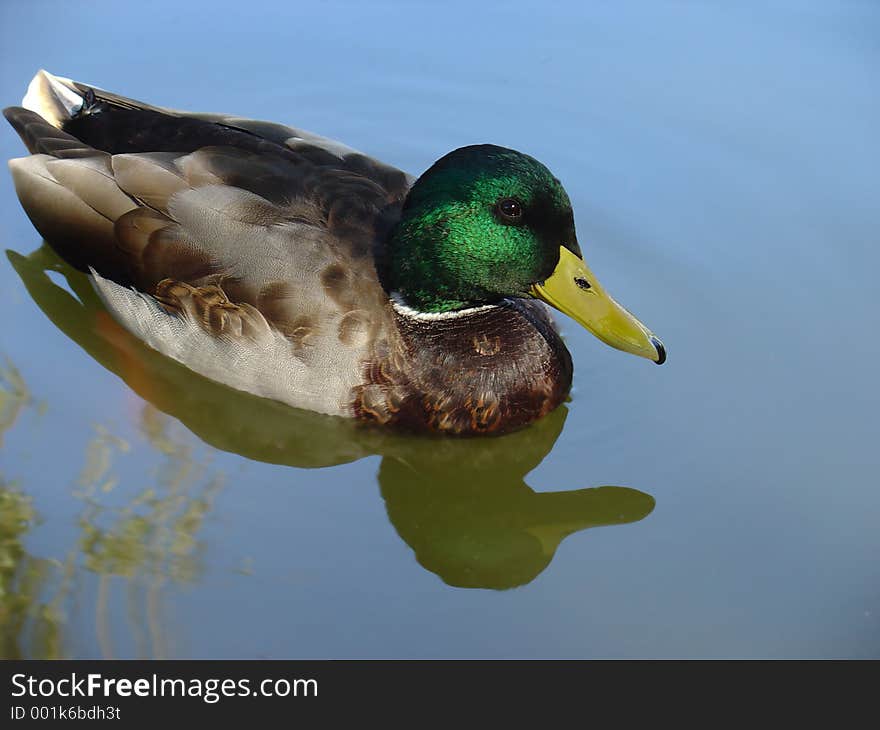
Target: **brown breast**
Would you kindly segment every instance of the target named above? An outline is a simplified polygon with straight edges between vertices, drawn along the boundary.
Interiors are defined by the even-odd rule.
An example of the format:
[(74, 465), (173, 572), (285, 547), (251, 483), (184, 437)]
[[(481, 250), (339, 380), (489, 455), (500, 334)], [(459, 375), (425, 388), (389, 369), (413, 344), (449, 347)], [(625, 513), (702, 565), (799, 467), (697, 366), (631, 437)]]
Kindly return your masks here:
[(494, 307), (479, 309), (465, 316), (427, 320), (410, 316), (396, 309), (393, 314), (396, 327), (390, 336), (377, 343), (374, 360), (367, 364), (364, 385), (355, 388), (353, 411), (358, 418), (413, 430), (427, 430), (457, 434), (498, 433), (521, 427), (548, 413), (563, 401), (571, 386), (572, 362), (543, 303), (511, 298)]

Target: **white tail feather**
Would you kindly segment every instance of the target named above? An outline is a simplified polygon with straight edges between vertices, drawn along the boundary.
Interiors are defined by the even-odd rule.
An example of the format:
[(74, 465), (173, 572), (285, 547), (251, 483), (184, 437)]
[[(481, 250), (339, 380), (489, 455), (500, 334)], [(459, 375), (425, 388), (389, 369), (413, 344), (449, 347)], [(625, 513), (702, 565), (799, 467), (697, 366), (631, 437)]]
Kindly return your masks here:
[(64, 122), (72, 116), (81, 106), (83, 102), (83, 97), (70, 79), (55, 76), (44, 70), (39, 70), (31, 81), (26, 94), (22, 101), (23, 107), (38, 114), (57, 128), (61, 128)]

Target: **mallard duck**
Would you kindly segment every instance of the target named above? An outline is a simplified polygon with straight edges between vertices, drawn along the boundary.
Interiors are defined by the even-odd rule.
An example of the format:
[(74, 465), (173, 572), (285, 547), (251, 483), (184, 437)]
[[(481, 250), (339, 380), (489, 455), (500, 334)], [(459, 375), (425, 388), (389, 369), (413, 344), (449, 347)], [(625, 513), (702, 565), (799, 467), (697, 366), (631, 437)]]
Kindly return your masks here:
[(157, 351), (220, 383), (298, 408), (408, 429), (464, 434), (510, 431), (549, 413), (565, 399), (572, 382), (572, 363), (545, 303), (565, 313), (611, 346), (662, 363), (667, 355), (659, 339), (610, 297), (584, 262), (576, 237), (572, 207), (563, 186), (542, 163), (523, 153), (490, 144), (467, 146), (446, 154), (417, 179), (339, 143), (296, 128), (224, 115), (187, 113), (156, 107), (40, 71), (30, 84), (21, 106), (3, 111), (32, 154), (9, 162), (19, 199), (36, 228), (65, 261), (88, 273), (104, 305), (118, 322)]

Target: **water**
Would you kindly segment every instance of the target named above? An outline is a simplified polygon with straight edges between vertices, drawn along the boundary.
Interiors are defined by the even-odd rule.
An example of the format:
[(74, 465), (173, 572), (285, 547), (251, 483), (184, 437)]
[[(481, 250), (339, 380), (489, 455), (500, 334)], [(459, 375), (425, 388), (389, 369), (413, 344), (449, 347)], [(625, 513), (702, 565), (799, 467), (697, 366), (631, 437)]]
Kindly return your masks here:
[[(567, 185), (586, 258), (608, 288), (665, 340), (670, 360), (662, 369), (609, 349), (568, 321), (561, 322), (577, 368), (571, 402), (529, 430), (499, 439), (436, 442), (364, 433), (331, 419), (292, 411), (212, 385), (139, 345), (102, 312), (84, 279), (53, 259), (17, 204), (8, 174), (0, 177), (0, 235), (9, 259), (0, 261), (0, 618), (3, 655), (95, 657), (880, 657), (880, 568), (876, 273), (880, 264), (878, 163), (880, 8), (871, 2), (534, 4), (412, 3), (217, 4), (155, 2), (149, 14), (133, 4), (59, 2), (0, 4), (0, 101), (15, 104), (38, 67), (159, 104), (281, 121), (316, 130), (417, 174), (450, 148), (483, 141), (520, 148), (545, 162)], [(0, 136), (4, 159), (23, 154), (9, 127)]]

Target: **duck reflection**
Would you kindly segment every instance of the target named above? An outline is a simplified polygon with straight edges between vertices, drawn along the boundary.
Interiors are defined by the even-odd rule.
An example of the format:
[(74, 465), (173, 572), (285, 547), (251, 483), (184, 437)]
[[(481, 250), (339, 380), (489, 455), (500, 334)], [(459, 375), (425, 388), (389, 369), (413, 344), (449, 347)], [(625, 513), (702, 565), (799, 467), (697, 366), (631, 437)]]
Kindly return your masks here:
[[(635, 522), (653, 510), (654, 498), (634, 489), (612, 486), (546, 493), (534, 492), (523, 479), (550, 452), (563, 427), (567, 411), (564, 406), (527, 429), (503, 436), (480, 439), (455, 439), (393, 434), (352, 421), (298, 410), (231, 389), (202, 377), (152, 350), (124, 330), (106, 313), (85, 276), (59, 260), (45, 245), (26, 257), (11, 251), (6, 254), (35, 302), (56, 326), (153, 406), (177, 419), (209, 445), (256, 460), (299, 467), (320, 467), (350, 462), (375, 453), (383, 457), (377, 478), (391, 523), (415, 553), (420, 564), (453, 586), (505, 589), (530, 582), (548, 566), (562, 538), (588, 527)], [(53, 282), (48, 272), (62, 274), (70, 291)]]
[(647, 516), (654, 507), (653, 497), (634, 489), (613, 486), (554, 492), (534, 492), (523, 480), (548, 454), (562, 430), (567, 413), (564, 406), (526, 430), (489, 440), (445, 441), (382, 461), (378, 478), (389, 516), (401, 537), (412, 547), (420, 564), (441, 577), (448, 584), (460, 587), (506, 589), (530, 582), (547, 567), (563, 537), (590, 527), (634, 522)]

